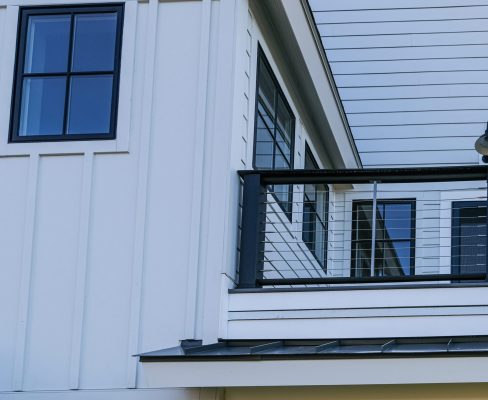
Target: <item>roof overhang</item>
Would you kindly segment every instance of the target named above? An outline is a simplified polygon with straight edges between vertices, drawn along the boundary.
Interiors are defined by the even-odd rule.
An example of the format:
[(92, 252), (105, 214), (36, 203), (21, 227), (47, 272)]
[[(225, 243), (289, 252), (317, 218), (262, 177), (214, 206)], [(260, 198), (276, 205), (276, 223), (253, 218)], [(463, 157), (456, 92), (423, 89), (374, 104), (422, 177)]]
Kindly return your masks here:
[(202, 345), (198, 341), (182, 342), (181, 346), (139, 355), (148, 387), (252, 387), (395, 384), (458, 383), (471, 383), (488, 382), (488, 337), (470, 337), (466, 338), (439, 338), (348, 340), (280, 341), (224, 341), (211, 345)]
[[(261, 17), (265, 23), (261, 23), (261, 28), (275, 51), (274, 57), (281, 60), (286, 69), (287, 74), (293, 84), (289, 89), (298, 107), (302, 107), (302, 116), (311, 136), (320, 141), (326, 150), (333, 168), (360, 168), (362, 164), (336, 87), (335, 82), (318, 35), (308, 3), (304, 0), (298, 1), (268, 1), (254, 0), (249, 3), (256, 15)], [(300, 90), (295, 90), (294, 86)]]

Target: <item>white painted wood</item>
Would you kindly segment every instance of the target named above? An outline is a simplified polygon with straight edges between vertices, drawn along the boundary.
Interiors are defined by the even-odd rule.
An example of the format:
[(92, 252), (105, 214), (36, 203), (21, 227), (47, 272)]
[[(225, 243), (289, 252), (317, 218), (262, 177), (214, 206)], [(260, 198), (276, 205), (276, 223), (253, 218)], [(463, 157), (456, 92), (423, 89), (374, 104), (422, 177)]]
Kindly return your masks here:
[(93, 154), (89, 153), (84, 156), (80, 200), (79, 226), (77, 250), (76, 275), (74, 299), (73, 322), (73, 334), (71, 346), (70, 365), (70, 389), (79, 389), (79, 384), (80, 361), (82, 349), (82, 343), (85, 297), (86, 276), (89, 234), (90, 209), (92, 188), (93, 168)]
[[(160, 362), (144, 363), (149, 387), (235, 387), (295, 386), (395, 384), (485, 382), (488, 377), (486, 370), (488, 360), (484, 357), (454, 357), (452, 358), (402, 358), (380, 359), (314, 360), (258, 361), (233, 361), (229, 369), (229, 362), (206, 362), (204, 368), (197, 362)], [(188, 373), (196, 368), (200, 368), (198, 374)]]
[[(139, 351), (176, 345), (184, 337), (185, 319), (186, 291), (188, 276), (188, 241), (190, 237), (192, 189), (191, 185), (194, 169), (190, 160), (194, 148), (196, 127), (195, 114), (198, 101), (197, 97), (199, 62), (201, 11), (201, 2), (183, 2), (179, 3), (159, 3), (158, 10), (154, 80), (147, 83), (152, 86), (154, 103), (151, 118), (151, 133), (148, 158), (149, 180), (147, 192), (146, 219), (144, 251), (141, 327), (139, 338), (140, 344)], [(180, 46), (174, 46), (174, 35), (181, 39)], [(173, 88), (169, 95), (168, 88)]]
[[(355, 0), (346, 0), (339, 5), (333, 2), (310, 1), (317, 26), (346, 109), (355, 139), (370, 138), (372, 144), (385, 152), (370, 154), (358, 142), (358, 147), (364, 166), (370, 167), (387, 166), (480, 164), (478, 156), (473, 149), (475, 139), (484, 131), (483, 125), (488, 73), (484, 53), (488, 44), (488, 33), (485, 22), (488, 15), (488, 9), (485, 4), (456, 0), (423, 4), (413, 1), (388, 3), (374, 0), (361, 4)], [(440, 137), (454, 131), (465, 138), (445, 143), (446, 151), (431, 146), (420, 138), (428, 131), (428, 136)], [(383, 142), (381, 138), (409, 137), (418, 140), (418, 151), (413, 151), (403, 142)], [(400, 113), (385, 113), (385, 111), (407, 111), (416, 112)]]
[[(235, 2), (224, 2), (219, 5), (218, 20), (218, 46), (216, 50), (217, 59), (227, 59), (225, 63), (217, 63), (215, 70), (215, 91), (216, 101), (211, 110), (211, 119), (209, 128), (216, 132), (206, 144), (205, 172), (204, 185), (207, 189), (202, 201), (205, 212), (202, 219), (202, 252), (201, 256), (202, 274), (201, 285), (199, 289), (201, 306), (198, 323), (201, 327), (201, 336), (204, 343), (214, 343), (218, 337), (220, 318), (222, 279), (222, 274), (227, 267), (223, 267), (228, 260), (227, 249), (225, 245), (229, 220), (230, 176), (229, 172), (232, 137), (228, 132), (240, 132), (233, 130), (236, 112), (224, 113), (228, 106), (232, 104), (232, 110), (239, 110), (237, 115), (242, 115), (242, 102), (236, 99), (241, 98), (234, 89), (238, 68), (236, 64), (236, 32), (238, 28), (236, 24), (238, 8)], [(228, 86), (227, 82), (233, 83)]]
[(205, 139), (209, 134), (206, 129), (207, 123), (207, 109), (209, 78), (210, 43), (212, 23), (212, 14), (216, 12), (212, 7), (212, 0), (203, 0), (201, 8), (201, 19), (199, 72), (197, 93), (198, 101), (196, 115), (194, 153), (192, 158), (193, 160), (192, 194), (191, 201), (191, 236), (189, 240), (188, 263), (188, 267), (187, 304), (185, 308), (185, 337), (190, 338), (196, 338), (196, 330), (197, 298), (199, 271), (200, 229), (202, 213), (203, 177)]
[(75, 291), (78, 243), (83, 170), (83, 156), (59, 157), (41, 156), (39, 160), (35, 223), (33, 233), (31, 274), (29, 295), (23, 389), (69, 389), (69, 379), (74, 303), (72, 295)]
[(485, 306), (486, 288), (440, 288), (433, 288), (345, 290), (323, 291), (259, 293), (232, 293), (229, 297), (229, 317), (228, 338), (307, 338), (324, 337), (331, 338), (376, 337), (438, 336), (453, 335), (486, 334), (488, 330)]
[[(128, 348), (128, 354), (137, 354), (139, 345), (140, 322), (144, 255), (144, 248), (146, 220), (149, 156), (150, 136), (152, 125), (151, 115), (153, 111), (153, 90), (152, 83), (154, 79), (156, 36), (157, 27), (158, 9), (157, 1), (152, 1), (146, 6), (144, 38), (144, 52), (140, 55), (146, 60), (144, 67), (141, 117), (139, 127), (141, 134), (139, 141), (139, 157), (137, 167), (137, 190), (133, 254), (132, 255), (130, 321), (131, 330), (129, 331)], [(137, 372), (137, 360), (128, 357), (126, 376), (127, 387), (132, 388), (136, 386)]]
[[(21, 362), (18, 355), (23, 354), (23, 339), (24, 331), (24, 321), (22, 317), (26, 314), (25, 296), (27, 295), (30, 263), (23, 264), (25, 268), (21, 268), (24, 252), (29, 251), (23, 246), (25, 226), (28, 230), (31, 225), (26, 223), (25, 218), (28, 200), (28, 185), (34, 183), (28, 181), (29, 175), (29, 170), (32, 166), (28, 157), (20, 157), (18, 158), (0, 158), (0, 186), (9, 190), (3, 191), (2, 197), (3, 205), (0, 209), (0, 223), (2, 227), (0, 231), (0, 243), (2, 243), (0, 254), (0, 264), (4, 267), (0, 268), (0, 304), (2, 304), (0, 315), (1, 336), (0, 345), (0, 351), (2, 358), (0, 365), (0, 390), (9, 390), (12, 386), (12, 382), (14, 375), (14, 361)], [(31, 168), (31, 179), (34, 179), (33, 172)], [(10, 172), (16, 170), (16, 175)]]
[(230, 293), (229, 306), (229, 311), (260, 310), (312, 309), (333, 309), (391, 307), (423, 307), (485, 305), (488, 289), (483, 287), (461, 287), (443, 288), (432, 288), (386, 289), (315, 291), (302, 292), (302, 291), (282, 293), (278, 292), (254, 293)]
[(263, 321), (254, 320), (229, 322), (228, 331), (229, 338), (242, 339), (260, 339), (264, 338), (280, 340), (284, 337), (295, 339), (310, 339), (313, 331), (313, 337), (326, 338), (362, 338), (393, 337), (423, 337), (484, 335), (488, 334), (488, 317), (484, 315), (477, 315), (473, 316), (466, 314), (458, 316), (449, 316), (387, 317), (322, 319), (295, 320), (289, 319), (279, 319)]
[(22, 245), (22, 258), (20, 266), (21, 270), (18, 306), (15, 349), (15, 358), (13, 367), (14, 371), (12, 385), (13, 390), (22, 390), (24, 378), (24, 370), (26, 346), (26, 341), (28, 326), (31, 280), (33, 249), (33, 239), (34, 235), (37, 195), (39, 156), (34, 155), (29, 158), (29, 165), (27, 185), (27, 193), (24, 213), (25, 217), (24, 221)]
[[(81, 362), (79, 382), (80, 388), (123, 388), (126, 384), (126, 370), (130, 356), (127, 350), (130, 331), (136, 327), (130, 326), (132, 263), (132, 256), (134, 240), (134, 213), (136, 202), (136, 184), (137, 171), (135, 158), (120, 154), (95, 155), (93, 169), (92, 195), (88, 249), (85, 312), (83, 328), (83, 351), (81, 357)], [(109, 369), (111, 374), (104, 374)]]
[[(208, 392), (209, 389), (179, 389), (175, 388), (171, 389), (155, 389), (147, 388), (135, 390), (129, 389), (70, 390), (51, 390), (39, 391), (17, 392), (1, 392), (0, 397), (4, 400), (63, 400), (97, 400), (101, 399), (114, 400), (198, 400), (203, 392)], [(211, 389), (211, 393), (216, 391)]]

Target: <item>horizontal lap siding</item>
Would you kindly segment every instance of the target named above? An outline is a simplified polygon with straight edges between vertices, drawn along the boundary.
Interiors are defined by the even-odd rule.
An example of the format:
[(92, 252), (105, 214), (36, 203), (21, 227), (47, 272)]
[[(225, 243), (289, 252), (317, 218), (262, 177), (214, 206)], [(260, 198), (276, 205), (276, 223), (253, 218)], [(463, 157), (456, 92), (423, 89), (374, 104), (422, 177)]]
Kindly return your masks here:
[[(416, 165), (479, 164), (479, 158), (473, 147), (474, 141), (484, 130), (488, 116), (488, 59), (484, 55), (488, 46), (488, 7), (482, 3), (457, 0), (426, 2), (411, 0), (399, 3), (380, 0), (331, 2), (309, 0), (316, 21), (363, 163), (366, 167)], [(444, 136), (457, 136), (456, 140), (441, 141)]]
[(343, 338), (433, 336), (487, 334), (488, 303), (482, 299), (486, 294), (487, 288), (385, 289), (376, 290), (357, 290), (304, 292), (248, 293), (231, 293), (229, 301), (229, 316), (228, 339), (240, 339)]

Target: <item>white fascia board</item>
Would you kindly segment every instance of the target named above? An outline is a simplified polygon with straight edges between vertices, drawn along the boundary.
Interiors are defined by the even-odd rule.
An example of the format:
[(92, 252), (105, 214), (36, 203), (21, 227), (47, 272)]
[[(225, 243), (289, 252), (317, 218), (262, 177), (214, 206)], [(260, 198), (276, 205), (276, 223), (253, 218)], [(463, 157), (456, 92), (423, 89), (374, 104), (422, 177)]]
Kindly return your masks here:
[(302, 1), (281, 1), (282, 6), (287, 17), (292, 30), (297, 41), (309, 73), (314, 83), (320, 101), (323, 109), (324, 109), (334, 137), (343, 159), (345, 168), (356, 168), (361, 167), (360, 157), (357, 149), (334, 81), (333, 76), (320, 43), (317, 38), (314, 23), (312, 17), (308, 11), (308, 6)]
[(358, 359), (287, 360), (253, 361), (204, 361), (148, 362), (143, 363), (143, 370), (147, 386), (153, 388), (162, 387), (250, 387), (295, 386), (349, 385), (412, 384), (455, 383), (471, 383), (488, 382), (488, 357), (413, 357), (407, 358)]

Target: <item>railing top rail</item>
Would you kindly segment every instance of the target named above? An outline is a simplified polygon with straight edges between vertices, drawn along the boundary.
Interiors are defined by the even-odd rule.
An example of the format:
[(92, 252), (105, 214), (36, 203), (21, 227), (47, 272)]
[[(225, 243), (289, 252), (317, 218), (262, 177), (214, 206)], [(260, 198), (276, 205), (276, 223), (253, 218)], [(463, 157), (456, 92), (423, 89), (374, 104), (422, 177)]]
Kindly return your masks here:
[(480, 165), (482, 166), (460, 166), (438, 167), (406, 168), (345, 169), (303, 170), (239, 170), (238, 172), (241, 177), (252, 174), (260, 174), (260, 179), (262, 184), (300, 184), (341, 183), (345, 184), (352, 183), (370, 183), (375, 181), (379, 183), (410, 183), (433, 182), (470, 181), (487, 180), (488, 166)]

